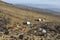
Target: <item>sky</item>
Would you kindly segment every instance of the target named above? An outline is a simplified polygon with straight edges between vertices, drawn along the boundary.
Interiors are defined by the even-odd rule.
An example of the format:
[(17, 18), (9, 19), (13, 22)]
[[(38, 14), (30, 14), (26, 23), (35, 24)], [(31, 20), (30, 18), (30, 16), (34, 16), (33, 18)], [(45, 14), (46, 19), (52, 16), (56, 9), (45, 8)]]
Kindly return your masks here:
[(60, 0), (2, 0), (10, 3), (14, 3), (12, 4), (17, 3), (27, 3), (38, 4), (49, 4), (60, 5)]
[[(36, 7), (40, 7), (40, 6), (44, 8), (45, 6), (46, 8), (56, 8), (56, 9), (60, 9), (60, 0), (2, 0), (2, 1), (5, 1), (5, 2), (12, 3), (12, 4), (28, 4), (29, 5), (29, 4), (34, 4)], [(45, 4), (42, 6), (40, 4)], [(36, 6), (39, 5), (39, 6)], [(37, 4), (37, 5), (36, 4)], [(32, 6), (32, 5), (31, 5)], [(55, 10), (55, 9), (54, 9)], [(60, 10), (59, 11), (60, 11)]]

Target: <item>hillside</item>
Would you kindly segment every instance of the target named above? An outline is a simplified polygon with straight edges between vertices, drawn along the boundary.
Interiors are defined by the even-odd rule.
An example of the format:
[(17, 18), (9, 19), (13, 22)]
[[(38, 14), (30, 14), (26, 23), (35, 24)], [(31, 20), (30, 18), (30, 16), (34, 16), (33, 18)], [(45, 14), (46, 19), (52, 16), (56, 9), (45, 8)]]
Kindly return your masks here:
[[(59, 36), (60, 37), (59, 34), (60, 32), (59, 31), (60, 31), (60, 17), (53, 14), (51, 14), (51, 12), (44, 12), (34, 8), (30, 8), (30, 7), (25, 8), (24, 6), (17, 7), (17, 6), (5, 2), (0, 1), (0, 34), (3, 34), (0, 37), (1, 40), (19, 40), (19, 38), (22, 40), (23, 39), (23, 40), (26, 40), (25, 38), (27, 37), (27, 40), (29, 39), (29, 40), (32, 40), (33, 39), (33, 36), (35, 40), (41, 40), (39, 38), (43, 38), (43, 40), (44, 40), (44, 38), (45, 38), (45, 40), (49, 40), (47, 39), (48, 36), (50, 35), (50, 36), (53, 35), (54, 37), (53, 36), (51, 40), (55, 40), (55, 37)], [(39, 34), (40, 31), (37, 29), (42, 28), (45, 32), (42, 33), (42, 34), (45, 34), (47, 29), (47, 34), (49, 34), (49, 35), (47, 35), (47, 38), (46, 35), (45, 36), (41, 36), (41, 34)], [(23, 32), (24, 38), (22, 38), (20, 37)], [(27, 21), (27, 26), (25, 22)], [(30, 23), (30, 22), (32, 22)], [(32, 31), (32, 30), (34, 30)], [(51, 34), (51, 33), (53, 33)], [(10, 39), (10, 38), (12, 38)], [(46, 28), (45, 27), (46, 27)], [(48, 27), (48, 28), (47, 27)], [(44, 29), (45, 29), (45, 30)], [(57, 30), (58, 29), (58, 30)], [(50, 34), (49, 33), (50, 33)], [(39, 35), (38, 35), (39, 34)], [(3, 35), (3, 36), (2, 36)], [(19, 36), (20, 35), (20, 36)], [(19, 37), (18, 36), (19, 36)], [(22, 36), (23, 37), (23, 36)], [(28, 37), (29, 37), (29, 38)], [(46, 38), (45, 37), (46, 37)], [(50, 38), (50, 37), (49, 37)], [(57, 39), (58, 39), (58, 38)], [(42, 40), (42, 39), (41, 39)]]
[[(24, 7), (23, 9), (21, 8), (14, 7), (13, 5), (10, 5), (6, 3), (2, 2), (0, 2), (0, 6), (1, 4), (0, 9), (6, 12), (6, 10), (8, 14), (11, 14), (11, 13), (14, 14), (15, 16), (15, 14), (20, 16), (21, 15), (26, 16), (24, 17), (29, 16), (33, 17), (31, 16), (35, 17), (40, 17), (45, 18), (49, 21), (55, 21), (53, 20), (58, 21), (60, 20), (57, 16), (57, 18), (54, 16), (50, 14), (45, 13), (43, 12), (44, 13), (32, 11), (27, 10), (29, 11), (25, 10), (24, 11)], [(37, 15), (37, 13), (38, 13), (38, 14)], [(35, 16), (35, 15), (36, 15), (37, 16)], [(23, 19), (24, 19), (24, 18), (23, 17)], [(52, 19), (49, 19), (50, 18)], [(9, 13), (9, 12), (10, 12), (10, 13)]]

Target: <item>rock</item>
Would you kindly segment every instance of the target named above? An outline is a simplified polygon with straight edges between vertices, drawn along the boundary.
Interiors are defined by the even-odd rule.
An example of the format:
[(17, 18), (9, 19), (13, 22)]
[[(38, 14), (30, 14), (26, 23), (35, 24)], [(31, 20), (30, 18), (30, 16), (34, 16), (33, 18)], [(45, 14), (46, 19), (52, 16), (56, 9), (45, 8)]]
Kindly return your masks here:
[(7, 35), (9, 34), (9, 31), (5, 31), (4, 34)]
[(19, 35), (19, 39), (23, 39), (23, 35)]

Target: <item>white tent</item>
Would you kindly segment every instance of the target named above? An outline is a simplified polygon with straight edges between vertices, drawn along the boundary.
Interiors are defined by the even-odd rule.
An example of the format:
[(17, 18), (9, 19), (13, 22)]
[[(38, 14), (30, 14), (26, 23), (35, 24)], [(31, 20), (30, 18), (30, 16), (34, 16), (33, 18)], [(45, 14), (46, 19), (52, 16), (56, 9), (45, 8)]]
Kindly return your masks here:
[(30, 25), (31, 24), (28, 20), (27, 23), (27, 25)]
[(39, 18), (39, 21), (45, 21), (47, 20), (43, 19)]
[(46, 33), (46, 29), (45, 31), (43, 28), (42, 33)]
[(25, 25), (30, 25), (31, 23), (32, 22), (26, 21), (22, 23)]
[(41, 33), (46, 33), (46, 30), (41, 28), (39, 28), (39, 31), (43, 32)]

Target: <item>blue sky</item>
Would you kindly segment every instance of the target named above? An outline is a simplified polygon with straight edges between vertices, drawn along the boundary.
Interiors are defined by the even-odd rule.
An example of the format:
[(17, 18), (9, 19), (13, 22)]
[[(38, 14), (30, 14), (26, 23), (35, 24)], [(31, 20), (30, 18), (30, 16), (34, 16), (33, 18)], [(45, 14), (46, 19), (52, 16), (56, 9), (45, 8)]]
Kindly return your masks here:
[(60, 7), (60, 0), (1, 0), (3, 1), (14, 4), (44, 4), (53, 5), (59, 7)]
[[(56, 8), (56, 9), (60, 9), (60, 0), (2, 0), (2, 1), (8, 2), (8, 3), (12, 3), (12, 4), (34, 4), (36, 7), (43, 7), (43, 8), (46, 7), (46, 8), (51, 8), (52, 9), (53, 8), (55, 10), (54, 8)], [(40, 4), (45, 4), (42, 6)], [(36, 3), (37, 5), (35, 5)], [(39, 6), (36, 6), (39, 5)], [(43, 6), (45, 6), (43, 7)], [(31, 6), (32, 6), (32, 5)], [(60, 10), (59, 10), (60, 11)]]
[(10, 3), (27, 3), (38, 4), (58, 4), (59, 5), (60, 4), (60, 0), (2, 0)]

